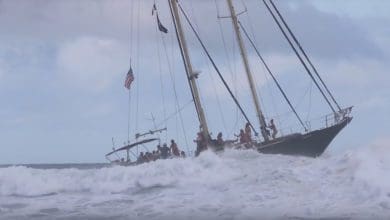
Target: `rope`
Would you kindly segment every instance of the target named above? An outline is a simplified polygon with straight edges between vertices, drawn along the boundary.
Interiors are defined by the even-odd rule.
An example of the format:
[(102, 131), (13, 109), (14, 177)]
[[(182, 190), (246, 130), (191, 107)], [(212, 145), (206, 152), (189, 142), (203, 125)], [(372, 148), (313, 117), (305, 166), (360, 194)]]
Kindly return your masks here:
[[(247, 22), (249, 25), (249, 29), (251, 33), (252, 39), (254, 39), (255, 46), (256, 45), (257, 45), (254, 29), (252, 22), (252, 19), (250, 17), (248, 12), (246, 18), (247, 18)], [(271, 97), (273, 110), (276, 111), (276, 106), (273, 97), (273, 95), (268, 83), (266, 83), (267, 89), (268, 87), (268, 91), (270, 91)], [(264, 74), (264, 66), (262, 66), (263, 73), (266, 79), (266, 82), (268, 81), (267, 74)], [(244, 0), (241, 0), (241, 1), (244, 6), (246, 10), (247, 8), (246, 3), (242, 1)], [(259, 92), (258, 96), (261, 97), (261, 93)], [(263, 107), (264, 109), (266, 105), (262, 105)], [(260, 91), (260, 89), (257, 90)], [(265, 108), (264, 111), (266, 111)], [(258, 81), (260, 80), (255, 80)], [(268, 115), (270, 115), (269, 113)]]
[[(139, 127), (139, 89), (141, 84), (139, 76), (141, 75), (137, 73), (134, 74), (136, 74), (135, 81), (137, 81), (138, 82), (136, 88), (137, 88), (136, 95), (136, 114), (135, 133), (138, 131)], [(140, 52), (141, 54), (140, 47), (140, 32), (142, 31), (137, 31), (137, 63), (138, 71), (140, 71)], [(142, 2), (138, 1), (137, 18), (137, 30), (141, 30), (140, 25), (140, 19), (141, 3)]]
[(175, 116), (183, 110), (190, 104), (194, 101), (192, 100), (190, 100), (190, 101), (178, 109), (173, 113), (171, 114), (159, 123), (158, 122), (157, 127), (159, 127), (164, 124), (168, 121), (173, 117)]
[[(162, 74), (161, 56), (160, 48), (158, 43), (156, 40), (156, 45), (158, 57), (158, 63), (159, 71), (160, 83), (161, 95), (162, 99), (163, 113), (163, 117), (166, 118), (166, 107), (164, 91), (164, 87)], [(158, 27), (156, 27), (155, 30), (155, 34), (156, 38), (157, 38), (159, 30), (158, 31)], [(167, 132), (165, 132), (165, 142), (167, 142)], [(168, 128), (167, 123), (165, 123), (165, 127)], [(155, 125), (156, 126), (155, 129), (157, 129), (159, 128)]]
[[(211, 69), (210, 64), (207, 59), (207, 57), (204, 57), (206, 65), (207, 65), (208, 73), (209, 73), (208, 75), (210, 78), (212, 83), (213, 91), (214, 89), (215, 98), (217, 103), (219, 114), (221, 120), (226, 134), (227, 132), (227, 125), (222, 108), (221, 102), (217, 91), (215, 81), (213, 76), (211, 73)], [(193, 22), (196, 28), (199, 30), (199, 26), (196, 17), (197, 16), (193, 16), (194, 19)], [(191, 13), (194, 15), (196, 14), (195, 11), (192, 1), (190, 1)], [(200, 90), (199, 93), (201, 92)]]
[[(170, 0), (168, 0), (169, 6), (170, 6), (170, 10), (171, 14), (175, 29), (177, 41), (180, 48), (181, 55), (186, 73), (187, 73), (187, 81), (189, 85), (191, 93), (193, 100), (194, 100), (195, 100), (194, 93), (193, 89), (191, 85), (190, 80), (188, 77), (188, 75), (190, 75), (193, 73), (189, 73), (189, 71), (187, 67), (186, 62), (187, 62), (184, 55), (182, 46), (181, 41), (181, 40), (179, 37), (179, 35), (175, 18), (173, 11), (173, 9)], [(196, 110), (199, 122), (201, 121), (199, 112), (198, 111), (199, 108), (198, 107), (196, 102), (194, 101), (195, 108)]]
[(336, 113), (336, 112), (329, 100), (322, 90), (318, 83), (315, 79), (311, 72), (293, 44), (278, 20), (277, 19), (275, 15), (272, 11), (268, 4), (265, 0), (263, 0), (263, 2), (272, 16), (274, 20), (283, 34), (286, 39), (295, 53), (296, 55), (299, 59), (301, 63), (304, 67), (306, 71), (313, 81), (324, 98), (333, 112)]
[(341, 111), (341, 108), (335, 99), (333, 95), (328, 88), (324, 82), (322, 78), (315, 67), (312, 63), (305, 51), (298, 40), (295, 35), (291, 30), (289, 26), (277, 8), (272, 0), (270, 0), (270, 2), (277, 13), (279, 17), (290, 34), (295, 42), (298, 46), (300, 50), (311, 67), (314, 71), (316, 75), (317, 76), (329, 95), (340, 111)]
[[(188, 153), (189, 151), (189, 146), (186, 131), (185, 129), (183, 117), (180, 110), (180, 106), (178, 96), (174, 78), (173, 73), (169, 59), (167, 47), (164, 38), (163, 34), (160, 31), (161, 38), (163, 43), (164, 49), (166, 55), (167, 63), (168, 61), (169, 72), (172, 84), (175, 97), (176, 108), (179, 113), (179, 116), (182, 128), (185, 141), (187, 150)], [(177, 39), (179, 43), (180, 48), (181, 47), (180, 40), (177, 32), (175, 19), (171, 19), (173, 20), (175, 29), (177, 35)], [(169, 0), (168, 0), (171, 12), (171, 14), (172, 18), (174, 18), (172, 7)], [(182, 55), (183, 61), (185, 61), (183, 52), (181, 48), (180, 49)], [(190, 86), (192, 96), (193, 98), (193, 93), (191, 85), (189, 81), (188, 82)], [(186, 70), (187, 72), (187, 69), (185, 65), (184, 65)], [(199, 113), (198, 116), (199, 118)]]
[(311, 82), (310, 87), (309, 93), (310, 93), (309, 97), (310, 97), (309, 101), (309, 105), (308, 109), (309, 109), (306, 119), (306, 121), (308, 121), (310, 117), (311, 108), (312, 104), (312, 98), (311, 100), (312, 94), (312, 84)]
[(257, 132), (249, 120), (249, 119), (244, 111), (236, 98), (229, 87), (218, 68), (209, 53), (199, 36), (197, 32), (194, 28), (187, 15), (184, 11), (180, 4), (179, 3), (179, 7), (185, 18), (187, 22), (190, 26), (195, 35), (202, 47), (207, 56), (212, 64), (214, 68), (218, 74), (221, 80), (225, 86), (229, 93), (233, 99), (236, 105), (240, 108), (241, 112), (245, 118), (256, 135), (258, 134)]
[[(233, 71), (231, 65), (234, 61), (234, 59), (230, 59), (229, 53), (227, 47), (226, 39), (225, 38), (221, 21), (219, 18), (220, 17), (219, 6), (217, 0), (214, 0), (217, 12), (219, 32), (221, 37), (225, 53), (227, 63), (226, 61), (225, 66), (227, 66), (230, 74), (233, 80), (233, 87), (234, 95), (237, 96), (237, 87), (235, 81), (236, 83), (236, 75)], [(229, 136), (233, 133), (237, 126), (238, 122), (238, 117), (239, 109), (236, 107), (235, 117), (235, 121), (232, 129), (228, 132), (228, 136)], [(234, 45), (233, 48), (234, 50)]]
[(267, 70), (269, 74), (270, 74), (278, 88), (287, 102), (290, 107), (294, 113), (304, 129), (307, 130), (307, 129), (300, 117), (291, 103), (286, 94), (273, 74), (263, 58), (260, 53), (256, 47), (254, 43), (249, 36), (245, 29), (241, 23), (242, 22), (238, 22), (244, 33), (255, 50), (258, 56)]
[[(184, 124), (183, 115), (182, 117), (181, 111), (179, 111), (180, 107), (180, 105), (177, 90), (175, 84), (175, 80), (173, 74), (171, 70), (170, 64), (168, 64), (170, 70), (169, 70), (171, 81), (173, 85), (173, 89), (175, 97), (176, 110), (177, 108), (179, 112), (179, 113), (179, 117), (183, 133), (185, 141), (187, 148), (187, 152), (188, 150), (188, 141), (186, 132)], [(163, 39), (163, 43), (165, 52), (166, 52), (167, 62), (169, 62), (169, 60), (167, 50), (166, 43)], [(162, 39), (163, 37), (162, 32), (161, 34)]]
[[(131, 2), (129, 6), (130, 6), (130, 21), (129, 34), (129, 38), (130, 42), (129, 46), (130, 60), (129, 58), (130, 65), (130, 69), (131, 67), (131, 57), (133, 53), (133, 15), (134, 1), (129, 1)], [(127, 131), (127, 142), (131, 141), (130, 140), (130, 127), (131, 109), (131, 91), (129, 88), (128, 95), (128, 110), (127, 114), (128, 118)]]

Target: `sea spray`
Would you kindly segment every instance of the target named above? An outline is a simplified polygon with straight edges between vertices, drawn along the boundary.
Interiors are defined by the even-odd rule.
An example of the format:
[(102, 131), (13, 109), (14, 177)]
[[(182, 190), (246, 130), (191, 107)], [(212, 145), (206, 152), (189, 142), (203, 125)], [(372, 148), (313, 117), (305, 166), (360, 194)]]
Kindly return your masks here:
[(341, 154), (330, 154), (317, 158), (296, 157), (277, 155), (266, 155), (248, 150), (244, 151), (230, 150), (218, 155), (211, 152), (204, 152), (200, 157), (194, 158), (161, 160), (132, 167), (117, 166), (92, 169), (37, 169), (20, 166), (0, 168), (0, 208), (1, 216), (7, 218), (27, 218), (37, 216), (51, 218), (126, 218), (135, 216), (139, 219), (167, 219), (172, 216), (226, 219), (256, 219), (260, 216), (266, 216), (270, 218), (368, 218), (383, 219), (390, 215), (390, 179), (387, 174), (390, 167), (390, 149), (385, 145), (375, 145), (355, 149)]

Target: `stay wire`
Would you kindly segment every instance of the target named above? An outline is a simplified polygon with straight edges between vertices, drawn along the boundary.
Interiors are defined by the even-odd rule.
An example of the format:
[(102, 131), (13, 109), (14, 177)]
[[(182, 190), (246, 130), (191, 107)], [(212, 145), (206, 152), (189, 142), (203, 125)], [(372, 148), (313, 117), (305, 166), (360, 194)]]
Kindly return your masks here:
[(303, 127), (307, 132), (307, 129), (300, 117), (291, 103), (286, 94), (272, 72), (263, 58), (258, 50), (256, 46), (249, 36), (246, 30), (243, 26), (239, 20), (238, 22), (244, 33), (254, 49), (256, 53), (269, 73), (273, 79), (275, 83), (285, 99), (292, 110)]
[(171, 80), (172, 86), (173, 84), (173, 89), (175, 97), (176, 108), (179, 113), (179, 117), (185, 141), (187, 150), (188, 153), (189, 151), (189, 147), (188, 140), (186, 132), (183, 118), (182, 114), (180, 110), (180, 104), (177, 91), (176, 86), (175, 80), (173, 74), (171, 70), (171, 65), (169, 61), (168, 53), (166, 43), (164, 39), (164, 37), (162, 33), (160, 33), (163, 42), (164, 48), (165, 53), (169, 68), (169, 72)]
[(185, 58), (182, 46), (182, 43), (180, 38), (179, 35), (176, 22), (175, 20), (175, 16), (173, 12), (173, 7), (170, 0), (167, 0), (169, 5), (172, 18), (175, 30), (176, 36), (177, 41), (180, 48), (180, 51), (184, 66), (185, 70), (187, 74), (187, 82), (188, 82), (192, 97), (194, 101), (194, 104), (196, 108), (196, 112), (198, 117), (199, 122), (201, 121), (200, 114), (198, 111), (198, 107), (196, 101), (195, 103), (195, 98), (193, 89), (189, 78), (188, 75), (190, 75), (193, 73), (190, 73), (186, 65), (187, 61)]
[(334, 108), (325, 94), (319, 85), (317, 81), (314, 77), (310, 70), (295, 47), (291, 41), (291, 40), (287, 35), (285, 31), (276, 17), (274, 13), (271, 9), (268, 4), (265, 0), (262, 0), (265, 5), (272, 16), (275, 22), (278, 26), (281, 31), (293, 50), (308, 74), (315, 84), (325, 100), (326, 101), (333, 112), (333, 113), (337, 113), (336, 112)]
[(187, 22), (190, 26), (195, 35), (202, 47), (213, 66), (220, 78), (223, 83), (231, 96), (238, 107), (240, 108), (241, 112), (245, 118), (256, 135), (259, 133), (255, 130), (255, 129), (244, 111), (236, 98), (229, 87), (215, 63), (201, 39), (194, 27), (190, 21), (187, 15), (179, 3), (179, 7)]
[[(228, 69), (231, 76), (233, 80), (233, 87), (234, 95), (237, 96), (236, 76), (233, 72), (231, 64), (232, 63), (232, 59), (230, 58), (229, 53), (227, 47), (227, 43), (224, 34), (221, 20), (220, 19), (220, 15), (219, 6), (217, 0), (214, 0), (215, 6), (217, 11), (219, 31), (222, 41), (226, 58), (226, 66), (228, 66)], [(238, 116), (239, 110), (236, 106), (235, 118), (235, 122), (233, 124), (233, 128), (228, 132), (228, 136), (229, 136), (233, 133), (237, 126), (238, 122)]]
[[(133, 15), (134, 1), (130, 0), (130, 14), (129, 41), (129, 50), (130, 56), (129, 60), (130, 68), (132, 68), (132, 64), (133, 46)], [(130, 129), (131, 111), (131, 91), (129, 88), (128, 93), (128, 110), (127, 115), (128, 119), (127, 130), (127, 142), (131, 141), (130, 140)]]
[[(158, 57), (158, 65), (159, 69), (160, 85), (161, 93), (163, 109), (163, 117), (166, 118), (166, 105), (164, 91), (163, 74), (161, 60), (161, 53), (160, 48), (158, 42), (159, 41), (156, 41), (156, 45)], [(159, 31), (157, 26), (155, 29), (155, 35), (158, 40), (158, 33)], [(167, 132), (165, 132), (165, 142), (167, 142)], [(168, 128), (167, 123), (165, 123), (165, 128)], [(155, 128), (158, 129), (158, 127)], [(158, 13), (157, 11), (156, 13)]]
[[(204, 57), (205, 62), (207, 66), (208, 72), (209, 73), (208, 76), (209, 76), (211, 80), (214, 93), (218, 108), (219, 114), (221, 120), (226, 134), (227, 132), (227, 125), (222, 107), (221, 101), (218, 94), (215, 82), (211, 69), (210, 64), (207, 59), (207, 57)], [(197, 21), (196, 16), (193, 16), (194, 17), (193, 22), (196, 28), (199, 30), (199, 26)], [(192, 1), (190, 1), (191, 11), (193, 15), (197, 14), (195, 13), (195, 9), (192, 3)], [(201, 92), (200, 90), (199, 92)]]
[(337, 101), (335, 99), (333, 95), (330, 91), (320, 75), (303, 48), (298, 40), (295, 35), (290, 28), (274, 3), (273, 0), (270, 0), (270, 2), (277, 13), (279, 17), (297, 45), (307, 61), (308, 61), (309, 64), (314, 71), (316, 75), (317, 76), (329, 95), (337, 107), (338, 107), (339, 111), (341, 111), (341, 108)]
[[(140, 53), (141, 55), (140, 46), (140, 33), (141, 28), (140, 21), (141, 1), (138, 1), (137, 18), (137, 31), (137, 40), (136, 38), (137, 44), (137, 68), (139, 72), (140, 70)], [(139, 79), (140, 74), (136, 73), (135, 75), (137, 76), (135, 79), (136, 82), (138, 82), (136, 88), (137, 88), (136, 95), (136, 116), (135, 131), (138, 132), (139, 126), (139, 90), (141, 83), (140, 77)]]
[[(164, 38), (163, 33), (160, 32), (161, 37), (163, 44), (166, 57), (168, 63), (168, 67), (171, 80), (175, 97), (176, 107), (177, 111), (179, 112), (179, 116), (182, 129), (186, 145), (187, 152), (191, 152), (189, 150), (189, 145), (187, 136), (186, 132), (183, 118), (182, 114), (180, 110), (180, 105), (177, 91), (174, 77), (172, 69), (172, 65), (169, 59), (168, 51), (166, 43)], [(168, 0), (171, 12), (171, 15), (173, 19), (174, 17), (172, 7), (169, 0)], [(176, 24), (174, 18), (173, 20), (175, 29), (176, 33), (177, 33)], [(191, 86), (190, 87), (192, 96), (193, 98), (193, 92)], [(182, 55), (183, 61), (184, 59), (184, 58), (182, 50), (180, 49)], [(180, 45), (180, 40), (177, 35), (177, 39)], [(186, 66), (185, 69), (187, 69)]]

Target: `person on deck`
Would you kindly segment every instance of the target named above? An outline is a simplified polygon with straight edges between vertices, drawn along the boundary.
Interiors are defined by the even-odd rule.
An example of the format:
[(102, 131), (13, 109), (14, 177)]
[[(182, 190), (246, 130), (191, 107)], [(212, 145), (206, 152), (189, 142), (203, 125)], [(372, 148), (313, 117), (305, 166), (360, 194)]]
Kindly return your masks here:
[(269, 137), (271, 137), (270, 131), (267, 129), (268, 127), (267, 125), (264, 129), (264, 127), (261, 127), (261, 130), (264, 131), (265, 131), (266, 135)]
[(234, 135), (237, 137), (239, 137), (239, 143), (242, 144), (246, 143), (247, 142), (247, 138), (245, 133), (243, 129), (240, 129), (240, 131), (239, 135)]
[(170, 149), (166, 146), (168, 145), (164, 143), (160, 150), (161, 150), (161, 157), (162, 159), (166, 159), (168, 158), (170, 154)]
[(181, 151), (181, 157), (184, 158), (186, 157), (186, 155), (184, 151)]
[(177, 157), (181, 156), (180, 155), (180, 152), (177, 145), (173, 139), (171, 141), (170, 149), (173, 155)]
[(274, 123), (274, 121), (272, 118), (270, 121), (270, 125), (267, 127), (270, 128), (272, 131), (272, 137), (274, 140), (276, 136), (278, 132), (278, 131)]
[(251, 129), (250, 124), (248, 121), (245, 126), (245, 127), (246, 143), (250, 143), (252, 142)]
[(144, 161), (144, 154), (142, 151), (137, 159), (137, 163), (143, 163)]
[(200, 153), (201, 152), (207, 149), (207, 141), (202, 132), (198, 132), (197, 135), (197, 139), (193, 141), (197, 143), (197, 148), (195, 154), (195, 156), (198, 156)]
[(224, 143), (222, 136), (222, 132), (219, 132), (217, 136), (216, 144), (219, 146), (222, 146)]
[(146, 152), (144, 156), (144, 160), (145, 162), (149, 162), (152, 161), (152, 154), (150, 152)]

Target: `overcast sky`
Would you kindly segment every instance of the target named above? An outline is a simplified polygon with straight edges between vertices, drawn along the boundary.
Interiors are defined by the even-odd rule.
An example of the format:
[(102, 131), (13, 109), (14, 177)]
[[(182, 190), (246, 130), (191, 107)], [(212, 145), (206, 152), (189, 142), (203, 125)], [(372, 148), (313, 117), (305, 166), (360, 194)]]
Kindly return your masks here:
[[(25, 163), (104, 162), (104, 154), (111, 150), (113, 136), (117, 147), (127, 140), (128, 130), (128, 105), (129, 95), (122, 85), (131, 59), (136, 79), (131, 87), (130, 106), (130, 140), (138, 132), (144, 132), (154, 127), (152, 119), (153, 114), (157, 128), (167, 127), (169, 131), (161, 136), (163, 141), (174, 138), (184, 150), (193, 150), (198, 124), (176, 43), (166, 0), (156, 0), (161, 21), (170, 30), (166, 36), (157, 31), (155, 18), (151, 15), (153, 0), (0, 0), (0, 111), (0, 164)], [(329, 148), (327, 153), (336, 153), (380, 142), (388, 142), (390, 130), (390, 76), (388, 72), (390, 55), (390, 2), (385, 0), (274, 0), (343, 108), (354, 105), (354, 121), (338, 135)], [(304, 120), (314, 119), (331, 112), (307, 77), (260, 0), (234, 0), (237, 12), (247, 10), (240, 18), (280, 81)], [(257, 123), (248, 91), (245, 77), (229, 19), (216, 19), (228, 14), (225, 0), (182, 0), (181, 2), (216, 62), (253, 122)], [(187, 24), (185, 28), (195, 70), (200, 71), (199, 85), (210, 128), (213, 134), (223, 131), (226, 138), (233, 138), (244, 122), (205, 57)], [(279, 128), (287, 133), (298, 125), (259, 62), (252, 49), (246, 41), (251, 64), (267, 120), (274, 117)], [(183, 109), (180, 114), (174, 114), (178, 108)]]

